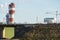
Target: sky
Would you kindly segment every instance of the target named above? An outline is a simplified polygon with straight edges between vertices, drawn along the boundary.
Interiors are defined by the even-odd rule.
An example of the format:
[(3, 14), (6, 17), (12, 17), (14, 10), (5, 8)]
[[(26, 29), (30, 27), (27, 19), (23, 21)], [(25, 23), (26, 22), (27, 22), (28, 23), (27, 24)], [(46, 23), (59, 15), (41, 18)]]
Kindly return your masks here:
[[(58, 12), (58, 14), (60, 13), (60, 0), (0, 0), (0, 22), (6, 22), (6, 17), (5, 17), (9, 9), (8, 8), (8, 4), (13, 3), (11, 2), (15, 3), (16, 7), (15, 6), (15, 11), (16, 11), (14, 15), (15, 15), (14, 18), (16, 23), (36, 23), (36, 22), (40, 23), (44, 23), (44, 18), (48, 18), (46, 17), (51, 18), (56, 18), (56, 14), (55, 16), (57, 10)], [(57, 19), (58, 20), (60, 20), (59, 16), (60, 18), (60, 16), (59, 14)], [(48, 12), (50, 14), (45, 14)]]

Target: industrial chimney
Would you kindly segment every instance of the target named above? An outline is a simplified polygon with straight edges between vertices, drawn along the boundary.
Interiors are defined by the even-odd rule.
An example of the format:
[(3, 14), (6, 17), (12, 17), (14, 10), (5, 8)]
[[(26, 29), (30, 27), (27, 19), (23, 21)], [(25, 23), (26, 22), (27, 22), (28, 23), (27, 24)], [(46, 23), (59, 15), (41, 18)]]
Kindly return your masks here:
[(14, 17), (15, 9), (15, 5), (16, 4), (13, 3), (9, 4), (9, 12), (7, 16), (6, 14), (6, 18), (7, 24), (14, 24)]

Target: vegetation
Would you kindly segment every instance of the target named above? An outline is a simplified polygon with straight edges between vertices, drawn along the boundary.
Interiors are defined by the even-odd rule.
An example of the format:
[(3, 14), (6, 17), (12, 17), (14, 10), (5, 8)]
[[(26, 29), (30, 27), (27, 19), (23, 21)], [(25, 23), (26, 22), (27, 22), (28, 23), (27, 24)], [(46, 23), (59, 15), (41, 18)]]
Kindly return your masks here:
[[(22, 27), (20, 28), (18, 27), (16, 30), (21, 30), (21, 31), (18, 31), (18, 32), (16, 31), (17, 33), (16, 36), (15, 36), (16, 38), (20, 38), (21, 40), (59, 40), (60, 39), (60, 25), (57, 25), (57, 26), (56, 25), (38, 25), (38, 26), (34, 26), (35, 27), (31, 26), (31, 27)], [(18, 33), (19, 35), (17, 35)], [(19, 29), (18, 28), (19, 28)]]
[[(34, 25), (26, 27), (24, 26), (26, 25), (22, 25), (21, 27), (21, 25), (17, 27), (15, 27), (15, 36), (11, 38), (15, 39), (16, 37), (16, 39), (25, 40), (60, 40), (60, 25), (50, 24), (52, 25), (49, 24), (45, 25), (39, 24), (41, 25), (37, 25), (33, 26)], [(7, 32), (9, 33), (8, 30)], [(11, 36), (6, 36), (9, 37)], [(10, 31), (12, 31), (11, 29)], [(8, 33), (7, 35), (9, 35)], [(12, 35), (14, 35), (13, 33)], [(11, 34), (11, 33), (10, 32), (10, 34)]]

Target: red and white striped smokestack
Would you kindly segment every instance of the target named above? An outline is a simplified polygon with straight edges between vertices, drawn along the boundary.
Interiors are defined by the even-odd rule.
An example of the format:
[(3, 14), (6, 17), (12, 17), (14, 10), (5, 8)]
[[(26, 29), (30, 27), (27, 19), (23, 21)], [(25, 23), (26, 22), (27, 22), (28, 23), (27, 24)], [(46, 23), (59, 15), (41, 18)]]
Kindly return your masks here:
[(9, 4), (9, 24), (14, 24), (14, 17), (15, 9), (15, 5), (16, 4), (13, 3)]

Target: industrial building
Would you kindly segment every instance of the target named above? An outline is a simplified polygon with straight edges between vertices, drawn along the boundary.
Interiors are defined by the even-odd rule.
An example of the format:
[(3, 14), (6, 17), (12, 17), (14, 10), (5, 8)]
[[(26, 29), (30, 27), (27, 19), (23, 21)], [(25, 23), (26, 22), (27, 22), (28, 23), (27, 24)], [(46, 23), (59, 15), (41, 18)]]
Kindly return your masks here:
[(54, 18), (44, 18), (44, 22), (47, 23), (56, 23), (56, 19)]

